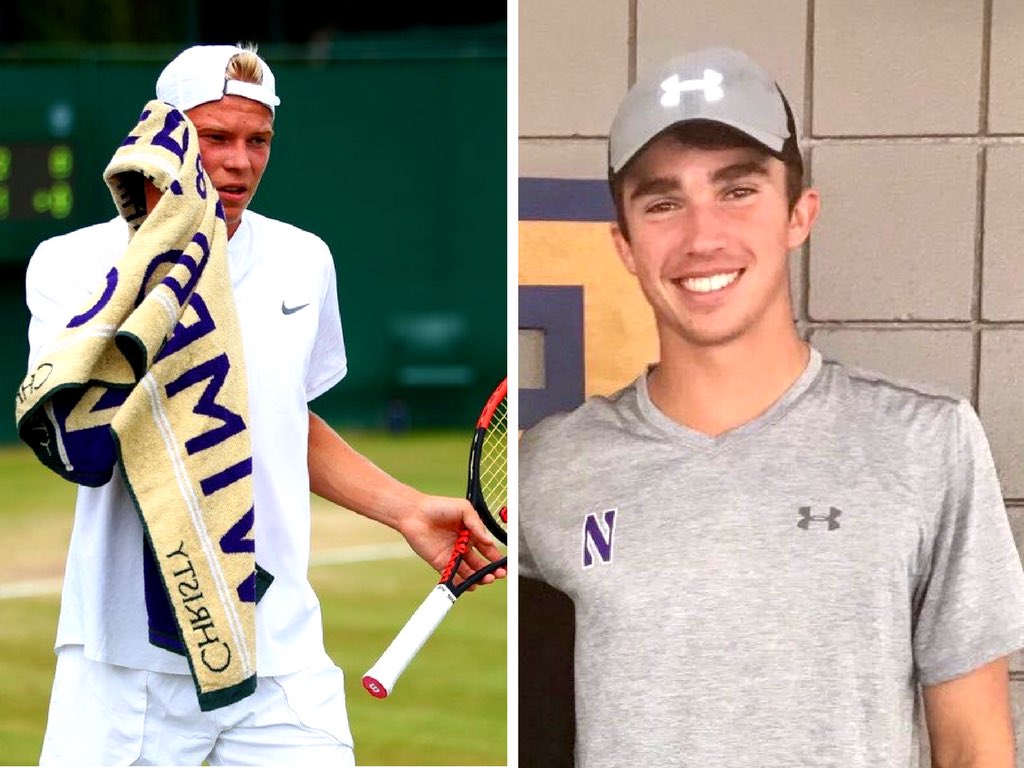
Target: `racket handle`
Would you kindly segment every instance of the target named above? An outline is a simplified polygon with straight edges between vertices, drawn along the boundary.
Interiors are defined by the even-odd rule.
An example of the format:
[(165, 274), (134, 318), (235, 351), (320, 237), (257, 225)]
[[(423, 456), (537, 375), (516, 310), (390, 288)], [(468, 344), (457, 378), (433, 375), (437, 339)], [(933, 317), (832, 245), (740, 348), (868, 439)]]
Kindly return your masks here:
[(369, 693), (378, 698), (385, 698), (391, 693), (398, 678), (432, 634), (451, 608), (456, 598), (446, 585), (438, 584), (416, 610), (376, 663), (365, 673), (362, 679), (363, 685)]

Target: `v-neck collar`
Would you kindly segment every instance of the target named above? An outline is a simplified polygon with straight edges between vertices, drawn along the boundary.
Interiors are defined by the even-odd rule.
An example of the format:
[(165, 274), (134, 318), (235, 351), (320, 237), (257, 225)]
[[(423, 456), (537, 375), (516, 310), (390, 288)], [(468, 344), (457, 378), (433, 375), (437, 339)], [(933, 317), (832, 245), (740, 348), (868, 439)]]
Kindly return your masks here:
[(674, 421), (656, 406), (651, 399), (648, 387), (649, 370), (639, 377), (635, 383), (639, 410), (651, 424), (674, 440), (684, 443), (695, 448), (708, 449), (717, 449), (733, 443), (759, 431), (782, 417), (790, 408), (813, 384), (822, 368), (822, 357), (815, 348), (810, 347), (809, 360), (803, 372), (779, 398), (763, 412), (748, 422), (718, 435), (710, 436)]

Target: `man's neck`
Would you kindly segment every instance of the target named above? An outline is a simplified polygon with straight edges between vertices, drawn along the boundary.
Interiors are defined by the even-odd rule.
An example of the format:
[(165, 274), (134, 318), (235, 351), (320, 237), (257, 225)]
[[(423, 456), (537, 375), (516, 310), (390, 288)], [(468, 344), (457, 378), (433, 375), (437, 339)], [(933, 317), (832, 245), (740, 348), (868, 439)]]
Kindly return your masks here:
[(797, 334), (794, 327), (785, 334), (776, 333), (771, 340), (748, 336), (723, 345), (702, 347), (693, 345), (673, 346), (663, 340), (661, 345), (662, 361), (652, 372), (648, 381), (651, 398), (657, 407), (674, 421), (706, 435), (716, 436), (746, 424), (764, 412), (786, 392), (806, 369), (811, 351)]

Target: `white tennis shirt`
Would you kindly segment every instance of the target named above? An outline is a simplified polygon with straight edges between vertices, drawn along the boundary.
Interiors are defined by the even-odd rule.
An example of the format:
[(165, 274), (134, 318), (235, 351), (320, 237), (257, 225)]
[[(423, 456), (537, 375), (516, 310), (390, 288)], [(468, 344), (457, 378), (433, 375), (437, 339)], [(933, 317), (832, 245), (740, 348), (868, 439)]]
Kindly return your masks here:
[[(259, 676), (288, 675), (325, 657), (320, 604), (307, 578), (310, 537), (309, 477), (307, 464), (308, 402), (344, 378), (347, 363), (338, 306), (334, 260), (326, 244), (315, 235), (248, 210), (228, 244), (230, 271), (242, 334), (249, 393), (249, 429), (252, 447), (256, 559), (275, 579), (257, 606), (257, 666)], [(143, 532), (138, 514), (117, 471), (112, 480), (101, 488), (79, 487), (55, 646), (80, 644), (89, 659), (145, 670), (189, 674), (186, 658), (149, 644), (143, 578)], [(27, 270), (26, 293), (32, 317), (29, 328), (30, 365), (88, 299), (128, 244), (128, 227), (118, 218), (42, 242), (34, 254)]]

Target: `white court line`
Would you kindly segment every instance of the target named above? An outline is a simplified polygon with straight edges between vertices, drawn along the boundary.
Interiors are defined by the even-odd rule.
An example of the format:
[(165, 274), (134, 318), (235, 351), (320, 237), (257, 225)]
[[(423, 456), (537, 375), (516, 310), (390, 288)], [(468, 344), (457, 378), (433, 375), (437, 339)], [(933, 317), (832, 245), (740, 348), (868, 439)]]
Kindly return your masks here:
[[(368, 562), (412, 557), (416, 555), (407, 544), (403, 543), (370, 545), (337, 548), (313, 554), (310, 560), (310, 567)], [(62, 587), (62, 578), (18, 581), (0, 584), (0, 600), (59, 595)]]
[(389, 544), (368, 545), (338, 548), (313, 554), (310, 559), (310, 566), (330, 565), (367, 562), (416, 556), (407, 543), (387, 543)]
[(30, 580), (0, 584), (0, 599), (14, 599), (59, 594), (63, 580), (59, 579), (48, 579)]

